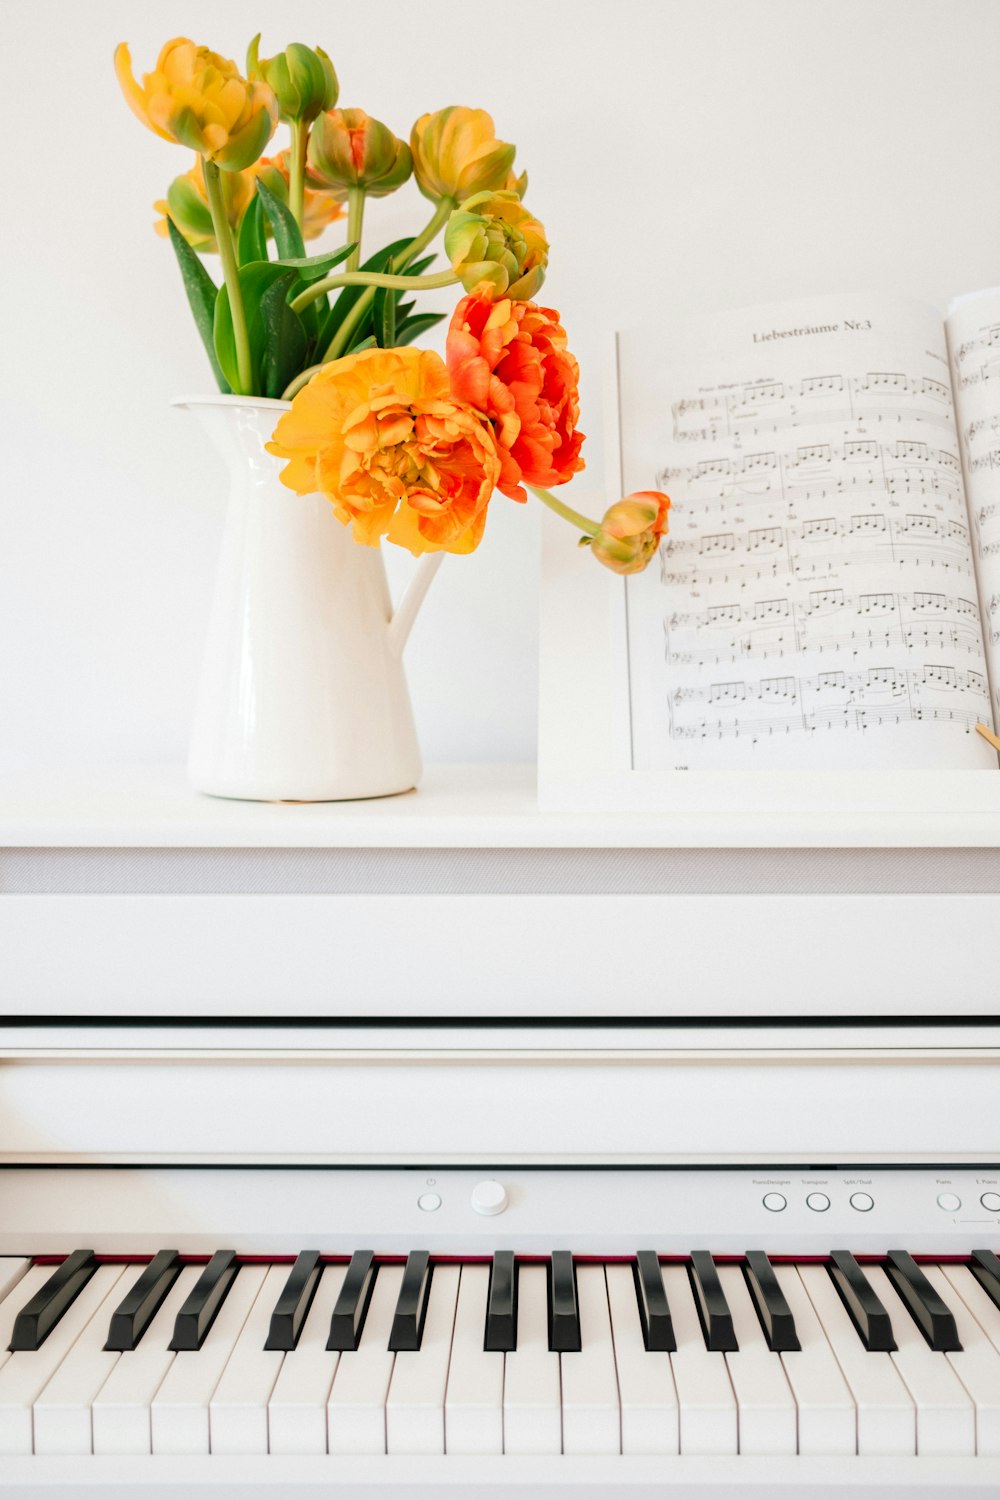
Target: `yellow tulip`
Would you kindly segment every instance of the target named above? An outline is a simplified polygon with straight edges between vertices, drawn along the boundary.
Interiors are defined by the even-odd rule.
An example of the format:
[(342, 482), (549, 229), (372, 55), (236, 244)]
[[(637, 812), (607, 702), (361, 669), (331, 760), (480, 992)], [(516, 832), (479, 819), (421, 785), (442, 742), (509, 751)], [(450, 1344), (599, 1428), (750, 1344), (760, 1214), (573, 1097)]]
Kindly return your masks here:
[(488, 281), (496, 297), (506, 296), (517, 301), (531, 300), (543, 282), (549, 249), (543, 227), (522, 204), (515, 192), (483, 192), (473, 196), (451, 214), (445, 236), (445, 249), (454, 270), (470, 294), (481, 282)]
[(423, 116), (413, 126), (411, 137), (414, 176), (422, 193), (436, 202), (445, 197), (459, 202), (479, 192), (505, 189), (516, 185), (511, 175), (516, 147), (496, 139), (494, 121), (486, 111), (460, 106), (452, 106)]
[[(191, 170), (173, 179), (165, 199), (156, 201), (153, 206), (163, 215), (153, 226), (162, 237), (168, 236), (167, 217), (198, 253), (217, 253), (218, 248), (207, 195), (201, 158), (196, 156)], [(273, 158), (264, 157), (252, 167), (240, 172), (229, 172), (220, 178), (223, 202), (229, 227), (235, 232), (254, 195), (256, 180), (261, 180), (274, 195), (287, 205), (289, 194), (288, 152), (284, 151)], [(302, 230), (304, 240), (314, 239), (330, 224), (345, 215), (343, 204), (329, 191), (320, 192), (305, 190), (304, 219)]]
[(164, 44), (153, 72), (143, 75), (141, 84), (134, 78), (128, 45), (122, 42), (115, 51), (115, 68), (124, 96), (137, 117), (160, 137), (184, 145), (226, 171), (239, 171), (257, 161), (278, 123), (278, 105), (272, 90), (263, 81), (243, 79), (233, 62), (183, 37)]

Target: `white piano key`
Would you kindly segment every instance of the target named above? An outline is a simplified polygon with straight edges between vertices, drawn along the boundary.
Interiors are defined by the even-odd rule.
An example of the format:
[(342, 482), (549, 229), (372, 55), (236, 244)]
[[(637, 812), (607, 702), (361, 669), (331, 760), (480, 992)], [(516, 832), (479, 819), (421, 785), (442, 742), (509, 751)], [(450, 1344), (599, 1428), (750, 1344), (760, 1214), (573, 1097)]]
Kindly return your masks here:
[(976, 1452), (980, 1455), (1000, 1455), (1000, 1355), (974, 1316), (960, 1296), (956, 1296), (954, 1287), (941, 1266), (922, 1265), (924, 1274), (953, 1314), (962, 1350), (948, 1352), (946, 1357), (974, 1404), (976, 1413)]
[(210, 1448), (213, 1454), (266, 1454), (268, 1450), (268, 1402), (282, 1365), (284, 1352), (265, 1350), (272, 1313), (288, 1277), (288, 1265), (273, 1265), (269, 1269), (209, 1403)]
[[(949, 1282), (976, 1320), (995, 1349), (1000, 1350), (1000, 1311), (967, 1266), (961, 1265), (944, 1265), (942, 1269)], [(946, 1304), (953, 1309), (954, 1298), (950, 1295)]]
[(503, 1411), (504, 1353), (484, 1349), (484, 1342), (490, 1270), (488, 1265), (464, 1265), (461, 1270), (445, 1405), (445, 1447), (448, 1454), (503, 1454)]
[(780, 1357), (796, 1402), (798, 1417), (798, 1452), (802, 1455), (834, 1456), (855, 1454), (857, 1450), (857, 1407), (834, 1353), (795, 1266), (774, 1265), (775, 1274), (793, 1317), (801, 1350), (783, 1352)]
[(152, 1453), (151, 1408), (153, 1399), (176, 1356), (168, 1347), (177, 1314), (201, 1275), (202, 1266), (185, 1266), (135, 1349), (124, 1353), (95, 1397), (92, 1406), (93, 1450), (95, 1454), (148, 1454)]
[(579, 1352), (560, 1354), (563, 1424), (563, 1451), (567, 1454), (617, 1454), (621, 1452), (621, 1421), (616, 1369), (605, 1274), (603, 1265), (582, 1265), (577, 1268), (577, 1290), (582, 1346)]
[(332, 1315), (347, 1269), (346, 1264), (325, 1267), (295, 1350), (286, 1356), (268, 1404), (269, 1450), (272, 1454), (324, 1454), (327, 1450), (327, 1403), (340, 1357), (339, 1351), (326, 1349)]
[(796, 1269), (854, 1398), (857, 1414), (857, 1452), (864, 1456), (910, 1456), (916, 1453), (916, 1412), (912, 1398), (888, 1353), (867, 1351), (824, 1266), (802, 1265)]
[(738, 1266), (724, 1265), (718, 1271), (720, 1283), (730, 1309), (739, 1350), (724, 1355), (738, 1406), (739, 1453), (746, 1455), (794, 1455), (796, 1451), (796, 1405), (780, 1358), (770, 1351), (741, 1270)]
[(644, 1344), (632, 1266), (608, 1264), (606, 1274), (620, 1399), (622, 1454), (679, 1454), (679, 1415), (677, 1395), (669, 1355), (662, 1352), (648, 1352)]
[(385, 1405), (396, 1356), (388, 1348), (394, 1311), (403, 1275), (403, 1266), (382, 1266), (378, 1271), (358, 1350), (342, 1352), (327, 1405), (329, 1453), (334, 1454), (384, 1454), (386, 1450)]
[(200, 1349), (178, 1351), (151, 1405), (152, 1454), (207, 1455), (210, 1451), (209, 1403), (265, 1278), (266, 1267), (251, 1265), (241, 1267)]
[[(121, 1278), (122, 1266), (100, 1265), (38, 1350), (14, 1352), (0, 1371), (0, 1454), (31, 1454), (33, 1450), (32, 1406), (108, 1294)], [(49, 1276), (53, 1267), (46, 1267)], [(27, 1291), (27, 1276), (23, 1285)]]
[(503, 1396), (504, 1452), (510, 1454), (559, 1454), (562, 1450), (562, 1439), (559, 1355), (550, 1351), (548, 1345), (548, 1313), (546, 1269), (543, 1265), (524, 1265), (519, 1267), (517, 1349), (505, 1355), (504, 1392)]
[(138, 1274), (134, 1266), (119, 1268), (119, 1276), (33, 1404), (34, 1450), (39, 1455), (88, 1455), (92, 1453), (91, 1407), (94, 1398), (119, 1361), (120, 1351), (105, 1351), (111, 1318), (125, 1291)]
[(738, 1425), (736, 1400), (724, 1355), (707, 1351), (686, 1268), (677, 1264), (663, 1269), (664, 1283), (671, 1311), (677, 1349), (670, 1357), (679, 1403), (680, 1450), (682, 1455), (735, 1455), (738, 1450)]
[(930, 1349), (886, 1274), (880, 1267), (865, 1266), (865, 1274), (889, 1314), (898, 1348), (891, 1356), (916, 1405), (917, 1455), (954, 1456), (973, 1456), (975, 1452), (975, 1411), (971, 1401), (945, 1355)]
[(11, 1358), (9, 1347), (17, 1314), (33, 1297), (51, 1276), (53, 1267), (28, 1264), (28, 1268), (21, 1277), (9, 1284), (0, 1303), (0, 1368)]
[(433, 1271), (420, 1351), (400, 1351), (396, 1356), (386, 1404), (386, 1451), (390, 1454), (443, 1454), (445, 1450), (445, 1399), (459, 1282), (459, 1266), (437, 1266)]

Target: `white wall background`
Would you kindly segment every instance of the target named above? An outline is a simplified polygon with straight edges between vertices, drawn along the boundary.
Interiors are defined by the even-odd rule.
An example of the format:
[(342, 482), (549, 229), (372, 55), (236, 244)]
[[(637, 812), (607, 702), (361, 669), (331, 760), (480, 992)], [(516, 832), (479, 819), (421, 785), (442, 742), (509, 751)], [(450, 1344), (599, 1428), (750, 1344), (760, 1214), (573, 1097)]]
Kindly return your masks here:
[[(641, 319), (669, 325), (682, 312), (829, 290), (900, 291), (942, 305), (953, 293), (1000, 281), (1000, 87), (1000, 2), (986, 0), (535, 0), (530, 6), (474, 5), (467, 0), (282, 0), (281, 6), (217, 0), (0, 0), (6, 141), (0, 208), (0, 382), (0, 770), (57, 762), (182, 757), (222, 521), (224, 473), (202, 434), (168, 399), (210, 385), (168, 245), (151, 233), (151, 202), (188, 163), (186, 154), (142, 129), (121, 100), (111, 67), (114, 44), (128, 38), (137, 70), (149, 70), (164, 39), (184, 33), (238, 59), (258, 26), (266, 56), (291, 39), (322, 43), (336, 60), (345, 105), (361, 104), (405, 136), (418, 113), (456, 101), (487, 107), (531, 174), (530, 202), (547, 227), (554, 252), (543, 299), (560, 309), (581, 363), (590, 473), (573, 490), (601, 505), (604, 358), (610, 329)], [(531, 759), (535, 748), (538, 517), (497, 496), (483, 547), (471, 559), (447, 559), (410, 644), (411, 682), (426, 759)], [(412, 185), (368, 216), (390, 238), (423, 224), (426, 206)], [(405, 554), (391, 563), (397, 584), (408, 572)]]

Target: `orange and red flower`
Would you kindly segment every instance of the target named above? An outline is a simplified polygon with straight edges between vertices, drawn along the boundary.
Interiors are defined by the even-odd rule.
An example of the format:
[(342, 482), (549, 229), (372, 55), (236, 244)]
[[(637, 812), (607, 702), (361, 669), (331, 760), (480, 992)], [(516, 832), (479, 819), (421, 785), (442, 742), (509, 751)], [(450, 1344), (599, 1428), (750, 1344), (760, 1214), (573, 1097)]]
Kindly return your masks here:
[(484, 283), (459, 302), (448, 330), (446, 356), (454, 396), (486, 415), (494, 428), (502, 466), (499, 488), (511, 498), (526, 501), (525, 483), (545, 487), (564, 483), (585, 466), (580, 451), (584, 435), (577, 430), (579, 367), (566, 346), (566, 334), (555, 311), (505, 297), (495, 299), (493, 289)]
[(451, 394), (446, 366), (435, 352), (404, 347), (362, 351), (325, 365), (295, 397), (291, 409), (281, 417), (267, 450), (289, 461), (280, 478), (300, 494), (322, 492), (358, 542), (377, 546), (383, 536), (418, 555), (428, 551), (472, 552), (482, 537), (489, 502), (500, 473), (500, 461), (490, 423)]

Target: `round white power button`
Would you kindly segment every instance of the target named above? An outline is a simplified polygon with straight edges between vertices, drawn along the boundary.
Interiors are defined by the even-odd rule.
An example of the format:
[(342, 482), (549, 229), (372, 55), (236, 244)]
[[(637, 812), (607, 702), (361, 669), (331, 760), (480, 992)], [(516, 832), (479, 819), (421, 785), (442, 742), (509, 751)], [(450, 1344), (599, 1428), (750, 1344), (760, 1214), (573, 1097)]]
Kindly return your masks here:
[(434, 1192), (427, 1192), (418, 1197), (417, 1201), (417, 1205), (420, 1210), (427, 1212), (432, 1212), (437, 1210), (441, 1207), (442, 1201), (441, 1196)]
[(814, 1192), (807, 1195), (806, 1199), (806, 1203), (809, 1208), (814, 1211), (821, 1212), (827, 1211), (830, 1207), (830, 1199), (826, 1194), (819, 1192)]
[(508, 1205), (508, 1196), (504, 1185), (495, 1180), (487, 1180), (477, 1184), (472, 1191), (471, 1204), (474, 1211), (482, 1215), (492, 1216), (503, 1212)]
[(862, 1212), (867, 1212), (872, 1210), (874, 1206), (874, 1201), (870, 1194), (863, 1192), (855, 1192), (849, 1199), (850, 1205), (856, 1210)]
[(768, 1192), (764, 1196), (762, 1201), (764, 1208), (772, 1212), (779, 1212), (785, 1209), (787, 1205), (787, 1200), (781, 1193), (773, 1192)]
[(983, 1208), (990, 1212), (1000, 1212), (1000, 1193), (990, 1191), (982, 1194), (980, 1201)]
[(956, 1194), (949, 1192), (943, 1192), (937, 1196), (937, 1204), (943, 1210), (950, 1212), (957, 1212), (961, 1207), (961, 1200)]

